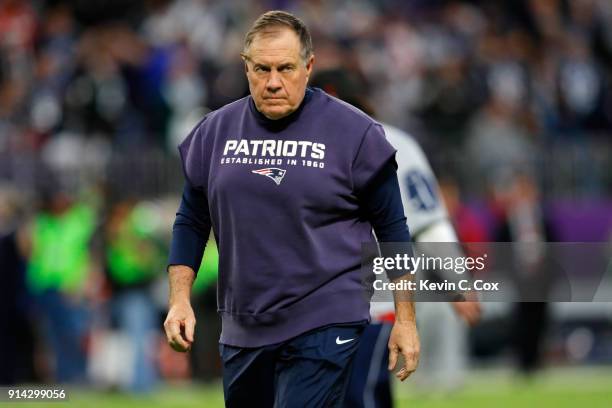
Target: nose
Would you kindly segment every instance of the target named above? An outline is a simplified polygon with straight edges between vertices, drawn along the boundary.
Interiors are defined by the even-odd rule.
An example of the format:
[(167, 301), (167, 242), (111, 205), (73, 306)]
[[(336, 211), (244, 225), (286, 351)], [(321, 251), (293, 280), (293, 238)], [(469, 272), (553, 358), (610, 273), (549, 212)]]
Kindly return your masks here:
[(280, 76), (276, 70), (272, 70), (269, 75), (268, 80), (266, 84), (267, 91), (271, 93), (275, 93), (279, 91), (282, 87), (282, 82), (281, 84)]

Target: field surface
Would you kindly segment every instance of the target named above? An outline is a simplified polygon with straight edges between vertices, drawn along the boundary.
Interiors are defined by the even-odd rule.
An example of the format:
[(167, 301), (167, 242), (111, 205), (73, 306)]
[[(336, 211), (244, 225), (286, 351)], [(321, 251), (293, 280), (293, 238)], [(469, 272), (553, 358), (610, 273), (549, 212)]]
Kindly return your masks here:
[[(612, 368), (590, 368), (588, 369), (562, 369), (550, 370), (529, 381), (514, 377), (510, 372), (495, 370), (481, 370), (472, 372), (467, 379), (465, 387), (460, 391), (449, 394), (442, 394), (425, 391), (414, 384), (395, 384), (396, 407), (401, 408), (501, 408), (505, 407), (570, 408), (612, 408)], [(210, 408), (223, 407), (223, 397), (220, 383), (213, 385), (168, 385), (147, 396), (135, 396), (114, 392), (108, 392), (77, 390), (69, 390), (70, 401), (64, 402), (38, 402), (0, 403), (1, 407), (45, 407), (62, 408), (66, 407), (135, 408), (143, 407), (148, 408)]]

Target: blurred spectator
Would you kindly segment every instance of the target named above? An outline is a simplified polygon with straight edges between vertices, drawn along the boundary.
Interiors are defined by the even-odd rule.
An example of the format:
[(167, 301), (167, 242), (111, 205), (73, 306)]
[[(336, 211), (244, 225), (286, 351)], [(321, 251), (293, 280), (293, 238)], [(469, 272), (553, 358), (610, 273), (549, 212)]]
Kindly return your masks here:
[(497, 205), (500, 221), (495, 240), (499, 242), (515, 242), (512, 253), (515, 259), (510, 264), (514, 265), (513, 273), (521, 301), (514, 304), (511, 339), (519, 372), (525, 375), (530, 375), (540, 368), (545, 347), (545, 336), (550, 324), (549, 303), (545, 301), (550, 294), (553, 281), (550, 276), (561, 271), (551, 271), (555, 264), (548, 254), (548, 247), (543, 243), (555, 241), (548, 219), (544, 213), (537, 186), (532, 177), (527, 174), (505, 172), (500, 175), (505, 179), (497, 181), (494, 193), (494, 199)]
[(41, 211), (33, 217), (29, 230), (27, 281), (28, 289), (34, 297), (36, 322), (45, 342), (43, 346), (49, 346), (52, 359), (48, 365), (52, 380), (62, 383), (82, 383), (86, 381), (87, 346), (89, 321), (88, 298), (96, 281), (91, 275), (93, 271), (89, 250), (90, 241), (96, 226), (95, 211), (89, 204), (77, 201), (60, 188), (53, 189), (53, 185), (46, 185), (47, 191), (43, 197)]
[(154, 356), (158, 329), (157, 312), (151, 292), (151, 286), (156, 278), (163, 270), (165, 258), (163, 248), (156, 239), (160, 225), (160, 217), (153, 204), (143, 202), (123, 201), (116, 204), (112, 210), (106, 226), (105, 236), (106, 246), (106, 269), (113, 293), (111, 301), (112, 311), (121, 332), (125, 333), (128, 339), (128, 348), (131, 352), (127, 354), (130, 376), (126, 389), (135, 392), (147, 392), (152, 390), (158, 378)]

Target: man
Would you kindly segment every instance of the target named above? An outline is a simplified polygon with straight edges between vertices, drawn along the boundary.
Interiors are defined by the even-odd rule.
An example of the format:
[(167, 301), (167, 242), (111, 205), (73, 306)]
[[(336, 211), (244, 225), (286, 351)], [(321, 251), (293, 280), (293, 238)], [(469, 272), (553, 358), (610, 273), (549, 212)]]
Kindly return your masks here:
[[(405, 212), (414, 242), (457, 242), (457, 238), (445, 207), (439, 196), (439, 190), (434, 173), (424, 153), (415, 139), (405, 132), (388, 124), (383, 124), (387, 139), (396, 149), (397, 172)], [(457, 317), (471, 325), (478, 321), (480, 314), (480, 304), (476, 301), (464, 302), (419, 302), (416, 308), (421, 337), (427, 339), (421, 351), (419, 377), (425, 367), (427, 376), (434, 380), (437, 388), (445, 390), (456, 386), (462, 377), (466, 352), (466, 337), (465, 326)], [(386, 344), (394, 318), (393, 307), (385, 302), (372, 302), (371, 311), (373, 322), (365, 329), (356, 355), (346, 398), (346, 407), (375, 407), (380, 408), (393, 406), (390, 379), (384, 363), (387, 358)], [(373, 111), (359, 91), (365, 88), (359, 79), (345, 70), (339, 68), (317, 72), (311, 83), (372, 115)], [(453, 256), (462, 256), (461, 251), (444, 244), (440, 250), (446, 252), (451, 249)]]
[[(190, 290), (211, 225), (219, 248), (218, 308), (222, 318), (220, 350), (223, 363), (225, 400), (228, 407), (342, 406), (353, 355), (369, 316), (369, 302), (364, 293), (360, 268), (362, 242), (373, 242), (372, 228), (380, 241), (410, 242), (395, 170), (394, 150), (385, 139), (381, 125), (355, 108), (316, 89), (306, 88), (314, 63), (310, 34), (304, 24), (289, 13), (275, 11), (262, 14), (246, 36), (243, 58), (251, 95), (207, 115), (179, 147), (187, 180), (174, 228), (169, 264), (169, 312), (164, 325), (170, 345), (177, 351), (187, 351), (193, 341), (195, 318), (189, 301)], [(395, 374), (403, 381), (417, 368), (419, 347), (413, 303), (398, 296), (395, 303), (396, 320), (389, 338), (389, 369), (394, 369), (401, 354), (405, 365)], [(407, 271), (394, 271), (388, 278), (401, 280)]]

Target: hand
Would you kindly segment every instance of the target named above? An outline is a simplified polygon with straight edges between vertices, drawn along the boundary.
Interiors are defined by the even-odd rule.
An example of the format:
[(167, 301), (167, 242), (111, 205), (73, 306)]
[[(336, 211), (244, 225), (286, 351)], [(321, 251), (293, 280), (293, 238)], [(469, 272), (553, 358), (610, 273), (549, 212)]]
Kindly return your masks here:
[(461, 302), (451, 302), (451, 304), (454, 309), (456, 314), (465, 321), (468, 325), (472, 326), (476, 324), (480, 319), (481, 313), (481, 305), (476, 296), (472, 293), (469, 293), (465, 296), (466, 300)]
[(194, 340), (194, 331), (196, 322), (194, 313), (191, 305), (187, 302), (183, 302), (172, 305), (171, 306), (164, 324), (165, 331), (169, 345), (176, 351), (181, 352), (189, 351)]
[(400, 322), (396, 321), (392, 329), (388, 345), (390, 353), (388, 369), (391, 371), (395, 369), (400, 352), (404, 359), (405, 365), (395, 374), (397, 378), (403, 381), (411, 375), (416, 369), (418, 365), (420, 350), (420, 344), (417, 330), (415, 322)]

